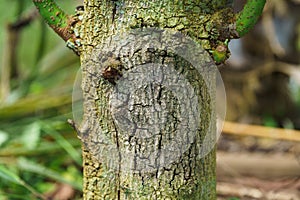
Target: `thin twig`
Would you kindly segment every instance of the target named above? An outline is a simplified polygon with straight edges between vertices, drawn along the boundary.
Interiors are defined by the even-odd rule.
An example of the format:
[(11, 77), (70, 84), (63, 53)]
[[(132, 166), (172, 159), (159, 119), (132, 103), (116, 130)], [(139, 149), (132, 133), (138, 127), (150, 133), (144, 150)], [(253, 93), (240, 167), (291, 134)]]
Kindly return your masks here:
[(240, 11), (237, 15), (236, 26), (236, 30), (237, 32), (239, 37), (241, 37), (248, 33), (254, 26), (257, 22), (263, 11), (264, 5), (265, 7), (266, 0), (247, 0), (247, 2), (244, 7), (242, 11)]

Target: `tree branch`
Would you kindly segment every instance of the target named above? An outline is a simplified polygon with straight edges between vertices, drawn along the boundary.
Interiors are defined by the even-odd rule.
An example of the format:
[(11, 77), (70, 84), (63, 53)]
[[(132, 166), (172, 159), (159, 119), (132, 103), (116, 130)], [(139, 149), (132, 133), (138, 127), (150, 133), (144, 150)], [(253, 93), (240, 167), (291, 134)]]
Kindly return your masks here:
[(241, 11), (237, 14), (236, 25), (236, 30), (237, 32), (239, 37), (241, 37), (248, 33), (254, 26), (258, 20), (261, 15), (263, 11), (264, 5), (265, 7), (266, 0), (247, 0), (247, 2), (244, 7), (242, 11)]
[(33, 2), (38, 9), (40, 14), (47, 23), (60, 37), (66, 41), (73, 37), (72, 36), (70, 29), (72, 18), (68, 15), (58, 6), (54, 0), (33, 0)]

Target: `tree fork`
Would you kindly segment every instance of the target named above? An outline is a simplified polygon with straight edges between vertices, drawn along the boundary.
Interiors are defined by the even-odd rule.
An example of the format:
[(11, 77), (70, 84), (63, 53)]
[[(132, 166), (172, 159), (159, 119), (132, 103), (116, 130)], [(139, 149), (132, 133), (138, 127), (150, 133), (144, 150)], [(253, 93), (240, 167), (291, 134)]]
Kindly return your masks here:
[[(218, 13), (217, 10), (221, 10), (228, 2), (219, 0), (219, 2), (202, 3), (203, 9), (207, 12), (207, 16), (212, 14), (210, 10), (216, 10), (215, 15), (216, 19), (219, 23), (210, 26), (209, 30), (205, 30), (204, 32), (216, 31), (220, 34), (215, 36), (212, 32), (213, 37), (201, 36), (197, 36), (204, 40), (202, 44), (207, 51), (211, 53), (217, 64), (223, 63), (230, 55), (227, 46), (229, 39), (242, 37), (250, 31), (254, 26), (261, 15), (266, 2), (266, 0), (247, 0), (243, 10), (233, 16), (227, 12), (223, 13)], [(78, 56), (80, 52), (79, 46), (81, 46), (80, 40), (76, 38), (76, 33), (74, 36), (74, 26), (79, 20), (75, 17), (67, 14), (58, 6), (54, 0), (33, 0), (41, 15), (50, 27), (63, 39), (67, 42), (67, 46), (73, 50)], [(113, 5), (113, 9), (111, 15), (112, 20), (114, 20), (116, 14), (116, 10), (121, 1), (111, 1)], [(151, 25), (155, 27), (155, 24)]]

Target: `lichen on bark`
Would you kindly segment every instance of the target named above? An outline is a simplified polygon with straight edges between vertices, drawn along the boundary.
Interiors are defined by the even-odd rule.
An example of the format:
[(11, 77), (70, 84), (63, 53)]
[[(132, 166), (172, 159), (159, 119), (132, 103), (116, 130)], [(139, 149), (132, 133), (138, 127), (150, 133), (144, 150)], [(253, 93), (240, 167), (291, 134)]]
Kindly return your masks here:
[(234, 14), (232, 8), (227, 6), (229, 1), (227, 0), (214, 0), (174, 1), (166, 0), (156, 1), (100, 1), (99, 2), (91, 1), (86, 1), (86, 14), (88, 14), (85, 19), (85, 24), (93, 24), (94, 28), (91, 31), (89, 35), (84, 36), (89, 44), (97, 44), (112, 33), (115, 32), (123, 32), (131, 29), (143, 27), (158, 27), (164, 29), (169, 29), (176, 30), (188, 35), (202, 44), (205, 49), (210, 50), (216, 47), (219, 43), (219, 41), (225, 41), (225, 39), (233, 37), (235, 31), (232, 26), (234, 23)]
[[(212, 49), (217, 43), (225, 38), (226, 25), (231, 23), (228, 16), (233, 15), (232, 9), (226, 7), (227, 1), (171, 1), (167, 0), (153, 1), (95, 1), (85, 1), (85, 14), (82, 24), (84, 28), (82, 34), (83, 53), (81, 57), (82, 61), (84, 102), (85, 119), (98, 119), (90, 124), (89, 132), (96, 135), (84, 139), (97, 142), (97, 134), (106, 134), (121, 149), (131, 144), (139, 144), (139, 139), (131, 140), (129, 144), (125, 142), (128, 137), (116, 127), (109, 102), (109, 95), (115, 86), (101, 76), (101, 68), (106, 67), (101, 65), (101, 61), (91, 61), (91, 53), (97, 48), (105, 50), (111, 48), (110, 43), (106, 41), (116, 35), (128, 32), (133, 29), (143, 29), (151, 27), (155, 27), (165, 30), (178, 31), (185, 35), (189, 36), (206, 49)], [(213, 151), (203, 158), (199, 156), (200, 145), (207, 130), (215, 132), (215, 126), (208, 127), (210, 123), (215, 125), (214, 117), (211, 111), (214, 100), (207, 90), (215, 91), (214, 80), (214, 73), (206, 74), (212, 83), (208, 86), (194, 69), (185, 61), (171, 54), (163, 55), (157, 50), (149, 50), (141, 51), (127, 57), (123, 55), (119, 58), (126, 71), (147, 63), (156, 63), (173, 65), (175, 69), (186, 77), (196, 92), (199, 99), (198, 103), (202, 109), (200, 117), (201, 123), (199, 130), (195, 132), (195, 137), (190, 147), (181, 156), (178, 160), (164, 167), (157, 166), (154, 172), (147, 173), (122, 171), (121, 167), (116, 169), (109, 169), (97, 158), (91, 159), (90, 149), (84, 148), (84, 199), (215, 199), (216, 195), (215, 188), (215, 152)], [(173, 114), (168, 125), (165, 129), (165, 134), (158, 135), (157, 141), (167, 142), (166, 135), (172, 133), (172, 127), (176, 126), (177, 115), (175, 110), (179, 109), (175, 98), (162, 87), (158, 85), (154, 85), (150, 88), (154, 93), (161, 92), (161, 101), (169, 106), (169, 112)], [(145, 109), (150, 101), (149, 90), (140, 88), (134, 96), (136, 100), (136, 105), (144, 105), (140, 107), (136, 106), (132, 109), (136, 114), (136, 121), (148, 119), (148, 113)], [(122, 160), (122, 156), (112, 154), (118, 159)], [(97, 149), (95, 142), (93, 156)], [(121, 52), (115, 51), (117, 57)], [(143, 148), (149, 145), (140, 144)], [(160, 149), (155, 144), (153, 148)], [(138, 152), (143, 150), (136, 148)], [(157, 102), (159, 99), (154, 98)]]
[[(201, 199), (213, 199), (215, 195), (214, 152), (203, 159), (201, 153), (204, 137), (212, 137), (210, 146), (214, 146), (214, 138), (215, 124), (215, 117), (212, 111), (214, 103), (211, 93), (214, 89), (214, 70), (202, 71), (197, 71), (190, 63), (193, 59), (201, 57), (200, 62), (201, 66), (209, 68), (213, 63), (208, 54), (203, 51), (190, 52), (190, 59), (185, 60), (173, 52), (185, 46), (185, 41), (176, 34), (171, 39), (163, 30), (151, 30), (139, 36), (135, 33), (126, 35), (125, 40), (118, 40), (118, 37), (112, 37), (113, 42), (106, 40), (95, 47), (92, 55), (83, 66), (83, 71), (87, 78), (83, 85), (86, 109), (85, 118), (91, 126), (89, 132), (81, 136), (90, 151), (102, 164), (99, 177), (87, 178), (86, 185), (93, 185), (95, 181), (100, 184), (97, 188), (101, 190), (100, 200), (106, 197), (110, 199), (164, 199), (168, 198), (175, 199), (201, 197)], [(119, 88), (101, 77), (102, 69), (106, 68), (103, 61), (111, 57), (112, 51), (119, 59), (125, 72), (122, 83), (117, 82)], [(171, 87), (181, 85), (180, 77), (173, 76), (174, 80), (170, 80), (169, 67), (172, 67), (186, 79), (194, 90), (187, 92), (188, 88), (183, 87), (180, 93), (175, 93), (168, 88), (168, 81), (172, 82)], [(124, 107), (126, 113), (131, 113), (131, 119), (125, 118), (123, 108), (118, 103), (117, 110), (120, 106), (122, 111), (116, 111), (109, 103), (111, 95), (114, 89), (124, 97), (125, 104), (130, 101), (129, 106)], [(199, 97), (188, 99), (190, 105), (195, 104), (200, 106), (201, 110), (194, 109), (190, 114), (186, 111), (189, 107), (181, 109), (187, 102), (178, 103), (186, 95)], [(189, 119), (193, 115), (198, 115), (202, 123), (192, 130), (193, 120)], [(156, 80), (151, 84), (144, 83), (139, 80), (146, 80), (150, 70)], [(134, 85), (135, 90), (126, 97), (126, 84)], [(178, 135), (179, 124), (185, 121), (183, 135)], [(129, 157), (125, 152), (129, 149), (136, 153)], [(126, 71), (133, 71), (134, 77), (126, 76)], [(116, 145), (115, 150), (108, 144), (108, 140)], [(150, 64), (149, 68), (159, 65), (157, 69), (146, 68), (145, 64)], [(107, 163), (117, 163), (109, 169)], [(150, 161), (144, 162), (141, 158), (148, 158)], [(198, 73), (204, 73), (205, 77), (209, 82), (203, 80), (203, 74)], [(163, 151), (167, 147), (173, 151)], [(133, 126), (126, 124), (130, 120)], [(165, 161), (171, 157), (171, 162)], [(158, 35), (151, 38), (151, 34)], [(92, 166), (89, 162), (87, 168)], [(153, 126), (147, 127), (148, 123)], [(190, 141), (185, 143), (185, 139)], [(181, 50), (189, 50), (185, 48)]]

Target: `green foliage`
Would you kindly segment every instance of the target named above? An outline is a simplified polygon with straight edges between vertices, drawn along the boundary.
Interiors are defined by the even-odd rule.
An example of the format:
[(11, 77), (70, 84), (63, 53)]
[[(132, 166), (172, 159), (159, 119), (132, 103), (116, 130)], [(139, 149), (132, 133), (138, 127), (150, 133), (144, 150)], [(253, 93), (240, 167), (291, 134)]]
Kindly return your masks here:
[(212, 53), (213, 58), (217, 65), (218, 64), (225, 62), (228, 59), (229, 55), (228, 48), (228, 44), (229, 40), (226, 40), (224, 43), (220, 44), (216, 47), (216, 49), (210, 51), (211, 55)]
[(268, 115), (267, 115), (263, 117), (263, 122), (264, 126), (269, 127), (278, 127), (278, 123), (276, 121), (272, 116)]
[(8, 133), (0, 130), (0, 147), (7, 141), (9, 136), (8, 137)]
[[(71, 99), (74, 79), (80, 65), (78, 57), (65, 47), (64, 42), (46, 26), (41, 18), (37, 17), (27, 25), (18, 30), (19, 38), (15, 41), (16, 53), (17, 76), (9, 79), (10, 92), (5, 96), (0, 96), (0, 199), (7, 200), (18, 199), (41, 199), (57, 190), (60, 184), (66, 184), (71, 186), (75, 192), (73, 199), (80, 199), (82, 182), (80, 149), (81, 145), (73, 129), (66, 122), (68, 118), (72, 118), (72, 110)], [(17, 0), (10, 1), (0, 1), (0, 25), (1, 29), (0, 36), (0, 43), (5, 45), (0, 46), (0, 62), (4, 64), (12, 47), (10, 39), (11, 33), (7, 28), (7, 24), (11, 24), (31, 14), (35, 8), (31, 1)], [(61, 3), (70, 13), (77, 6), (73, 1), (65, 1)], [(0, 74), (11, 66), (2, 64)]]
[[(25, 194), (24, 199), (32, 199), (32, 195), (36, 196), (56, 190), (55, 189), (55, 182), (67, 184), (74, 188), (80, 195), (82, 177), (81, 173), (80, 142), (67, 124), (57, 128), (57, 122), (50, 120), (52, 121), (35, 122), (29, 125), (24, 125), (17, 123), (10, 123), (15, 125), (15, 128), (7, 131), (11, 138), (0, 149), (0, 156), (1, 160), (0, 165), (0, 172), (1, 180), (8, 180), (6, 181), (0, 181), (0, 200), (3, 197), (10, 197), (10, 193), (17, 194)], [(21, 130), (22, 133), (20, 138), (13, 130)], [(47, 123), (47, 129), (46, 131), (43, 125)], [(29, 136), (33, 136), (33, 142), (31, 142)]]
[(23, 144), (25, 148), (30, 149), (35, 149), (37, 146), (39, 142), (40, 138), (41, 131), (41, 127), (39, 123), (35, 122), (33, 122), (33, 123), (25, 127), (25, 129), (21, 135), (20, 140)]
[(36, 197), (42, 197), (42, 195), (40, 194), (32, 187), (24, 181), (23, 181), (21, 177), (19, 176), (14, 172), (10, 170), (5, 167), (0, 165), (0, 176), (2, 180), (5, 180), (11, 183), (21, 186), (25, 188), (29, 191)]

